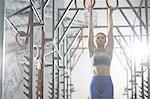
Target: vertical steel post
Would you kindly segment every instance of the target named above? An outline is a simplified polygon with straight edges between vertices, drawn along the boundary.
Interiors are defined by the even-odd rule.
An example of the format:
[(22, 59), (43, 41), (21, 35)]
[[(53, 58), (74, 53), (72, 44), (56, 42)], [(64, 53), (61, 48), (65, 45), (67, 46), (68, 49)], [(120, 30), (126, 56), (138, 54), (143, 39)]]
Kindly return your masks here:
[(4, 41), (4, 12), (5, 0), (0, 0), (0, 99), (2, 99), (2, 95), (3, 87), (2, 88), (3, 84), (2, 86), (3, 82), (3, 65), (4, 65), (3, 61), (4, 53), (3, 55), (4, 51), (3, 49), (4, 47), (4, 43), (3, 45)]
[[(146, 28), (146, 37), (147, 45), (149, 45), (149, 35), (148, 22), (149, 24), (148, 17), (148, 0), (145, 0), (145, 14)], [(148, 66), (148, 99), (150, 98), (150, 66)]]
[[(29, 99), (33, 99), (32, 95), (33, 97), (33, 86), (32, 88), (33, 84), (33, 10), (31, 7), (30, 14), (30, 64), (29, 71), (30, 69), (29, 78), (29, 83), (30, 81), (29, 86)], [(31, 0), (30, 2), (32, 2)]]
[[(68, 87), (69, 81), (68, 83), (69, 79), (67, 76), (69, 75), (69, 72), (67, 71), (68, 72), (66, 78), (65, 76), (66, 80), (66, 99), (68, 99), (69, 93), (68, 95), (69, 92)], [(68, 39), (66, 36), (66, 49), (68, 49), (68, 43), (69, 45)], [(66, 65), (67, 70), (68, 68), (68, 63), (67, 65), (68, 56), (68, 54), (65, 61)]]
[[(65, 77), (63, 76), (63, 99), (65, 99), (65, 94), (66, 96), (65, 91), (65, 86), (66, 80), (65, 82)], [(65, 41), (63, 39), (63, 57), (65, 54)], [(65, 73), (65, 58), (63, 58), (63, 67), (64, 65), (63, 71), (63, 75)]]
[[(140, 37), (141, 41), (143, 37), (142, 34), (143, 36), (142, 29), (142, 25), (141, 20), (139, 24), (140, 26)], [(142, 19), (142, 10), (140, 6), (139, 11), (139, 15)]]
[(142, 83), (141, 90), (142, 88), (141, 92), (142, 90), (142, 99), (144, 99), (144, 72), (142, 64), (141, 67), (141, 74), (142, 78), (141, 76)]
[(136, 61), (134, 56), (134, 81), (133, 79), (134, 83), (134, 87), (135, 87), (134, 91), (135, 91), (134, 95), (134, 99), (137, 99), (137, 83), (136, 70), (137, 72), (136, 67), (137, 69), (136, 64), (137, 66)]
[[(58, 79), (57, 90), (58, 88), (57, 93), (57, 99), (59, 99), (60, 95), (59, 97), (60, 91), (60, 76), (59, 78), (60, 74), (60, 70), (58, 70)], [(57, 32), (58, 42), (59, 40), (59, 27), (58, 29), (58, 34)], [(58, 67), (60, 65), (59, 62), (60, 61), (58, 57), (57, 61), (58, 65), (57, 63)], [(57, 13), (58, 15), (58, 21), (59, 19), (59, 15), (60, 17), (59, 11), (59, 9)], [(60, 48), (59, 47), (59, 43), (57, 47), (58, 47), (58, 51)], [(58, 56), (59, 58), (59, 55)]]
[[(54, 53), (52, 53), (52, 99), (56, 98), (55, 97), (55, 72), (54, 59)], [(54, 33), (55, 29), (54, 31), (55, 25), (55, 0), (52, 0), (52, 37), (53, 39), (55, 34)], [(54, 50), (54, 47), (51, 49)]]
[[(44, 47), (45, 43), (45, 39), (44, 26), (42, 26), (42, 30), (40, 31), (42, 31), (41, 36), (42, 42), (42, 46), (41, 44), (42, 49), (41, 62), (41, 74), (40, 72), (41, 78), (40, 76), (41, 84), (40, 82), (41, 88), (40, 87), (41, 94), (40, 95), (41, 99), (44, 99), (44, 71), (45, 67), (44, 60), (44, 56), (45, 48)], [(44, 0), (42, 0), (42, 5), (41, 3), (42, 10), (41, 8), (42, 14), (42, 20), (44, 24)]]

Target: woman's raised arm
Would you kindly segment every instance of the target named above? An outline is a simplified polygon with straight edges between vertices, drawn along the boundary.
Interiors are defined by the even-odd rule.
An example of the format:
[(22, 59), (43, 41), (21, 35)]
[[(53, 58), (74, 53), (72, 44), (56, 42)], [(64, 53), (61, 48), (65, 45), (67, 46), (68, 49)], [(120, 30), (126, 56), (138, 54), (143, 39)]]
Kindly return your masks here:
[(106, 47), (108, 50), (111, 55), (113, 50), (114, 45), (113, 32), (113, 24), (112, 13), (113, 11), (111, 7), (109, 8), (108, 9), (108, 42), (106, 46)]
[(90, 58), (94, 53), (96, 51), (94, 51), (96, 47), (95, 48), (94, 39), (93, 26), (92, 12), (92, 8), (90, 6), (89, 11), (89, 29), (88, 42), (88, 46)]

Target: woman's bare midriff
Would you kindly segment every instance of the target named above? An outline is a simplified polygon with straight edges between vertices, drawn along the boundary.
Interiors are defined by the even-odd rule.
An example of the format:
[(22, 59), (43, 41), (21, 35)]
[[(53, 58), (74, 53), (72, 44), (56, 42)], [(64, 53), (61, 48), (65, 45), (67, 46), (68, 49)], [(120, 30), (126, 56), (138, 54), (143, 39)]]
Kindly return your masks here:
[(104, 65), (95, 65), (97, 66), (93, 66), (93, 69), (94, 75), (106, 76), (110, 76), (110, 66)]

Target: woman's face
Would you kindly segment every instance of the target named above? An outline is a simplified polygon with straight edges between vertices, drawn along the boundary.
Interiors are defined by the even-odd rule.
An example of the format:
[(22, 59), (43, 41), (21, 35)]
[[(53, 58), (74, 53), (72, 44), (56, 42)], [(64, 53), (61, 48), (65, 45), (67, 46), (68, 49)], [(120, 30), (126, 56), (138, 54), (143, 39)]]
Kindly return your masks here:
[(102, 47), (103, 45), (103, 48), (106, 42), (106, 36), (103, 34), (99, 33), (97, 34), (96, 35), (96, 42), (98, 47)]

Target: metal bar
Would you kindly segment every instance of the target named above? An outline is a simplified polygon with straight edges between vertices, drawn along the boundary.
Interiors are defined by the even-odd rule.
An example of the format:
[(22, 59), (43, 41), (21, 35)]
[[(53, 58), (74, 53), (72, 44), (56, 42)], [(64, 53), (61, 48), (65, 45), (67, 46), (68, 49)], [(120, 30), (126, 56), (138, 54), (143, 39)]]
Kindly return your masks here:
[(127, 2), (130, 6), (133, 11), (141, 23), (144, 27), (146, 30), (146, 25), (145, 24), (141, 18), (138, 14), (129, 0), (126, 0)]
[(122, 34), (118, 27), (116, 27), (117, 30), (120, 35), (128, 47), (129, 47), (129, 46), (126, 40)]
[(42, 7), (45, 7), (46, 5), (50, 0), (45, 0), (45, 1)]
[(72, 23), (77, 16), (77, 15), (79, 12), (79, 10), (77, 10), (74, 16), (68, 26), (68, 27), (65, 32), (61, 38), (59, 42), (60, 45), (61, 43), (64, 39), (67, 34), (67, 33), (69, 30), (72, 24)]
[[(114, 25), (113, 27), (116, 28), (116, 27), (119, 27), (119, 28), (126, 28), (126, 27), (131, 27), (129, 25)], [(108, 26), (105, 26), (105, 25), (94, 26), (94, 28), (108, 28)], [(27, 26), (27, 24), (21, 24), (21, 25), (14, 25), (19, 28), (19, 27), (26, 27)], [(81, 26), (72, 26), (70, 28), (81, 28)], [(87, 25), (83, 25), (82, 27), (84, 28), (88, 28), (88, 26)], [(38, 23), (34, 23), (35, 25), (34, 26), (38, 25), (38, 26), (41, 25), (41, 24)], [(140, 27), (140, 25), (134, 25), (134, 27)], [(10, 30), (11, 28), (6, 27), (6, 30)], [(147, 26), (150, 27), (150, 25)], [(67, 28), (66, 26), (65, 28)], [(5, 19), (7, 20), (6, 18)], [(130, 25), (133, 26), (133, 25)], [(42, 24), (43, 25), (43, 24)]]
[[(127, 25), (115, 25), (113, 27), (117, 28), (115, 27), (123, 28), (132, 27), (130, 26), (134, 27), (133, 26), (136, 27), (140, 27), (140, 25), (131, 25), (131, 26)], [(94, 26), (94, 28), (107, 28), (109, 27), (104, 25), (100, 25), (98, 26)], [(80, 28), (81, 26), (72, 26), (69, 28)], [(88, 28), (88, 26), (87, 25), (83, 25), (82, 27), (84, 28)], [(150, 25), (147, 26), (150, 27)], [(67, 28), (66, 26), (65, 28)]]
[(5, 2), (5, 0), (0, 0), (0, 99), (2, 99), (3, 85), (3, 74), (4, 70), (3, 72), (4, 68), (3, 65), (4, 65), (3, 61), (4, 63), (4, 10), (5, 6), (4, 8)]
[(148, 67), (148, 99), (150, 98), (150, 64)]
[(57, 52), (59, 59), (62, 59), (62, 56), (59, 51), (56, 43), (55, 39), (54, 39), (52, 44), (55, 50), (55, 52)]
[(31, 4), (19, 10), (12, 14), (6, 17), (9, 18), (25, 10), (30, 8), (32, 5)]
[[(65, 92), (66, 94), (65, 90), (65, 86), (66, 80), (65, 82), (65, 77), (63, 76), (63, 83), (64, 81), (63, 86), (63, 90), (62, 88), (63, 92), (63, 96), (62, 94), (63, 98), (64, 99), (65, 99)], [(63, 68), (63, 74), (66, 72), (65, 69), (66, 68), (65, 65), (66, 65), (65, 62), (65, 58), (63, 58), (63, 65), (65, 68)], [(63, 41), (63, 56), (65, 53), (65, 41)]]
[[(129, 68), (131, 73), (131, 74), (131, 78), (133, 74), (132, 73), (133, 73), (132, 69), (132, 65), (130, 65), (129, 60), (131, 63), (131, 61), (128, 57), (123, 47), (117, 39), (116, 36), (115, 38), (117, 42), (120, 46), (123, 51), (123, 53), (127, 62), (127, 64)], [(133, 99), (133, 86), (131, 81), (131, 90), (132, 94), (131, 92), (132, 98), (130, 99)]]
[(126, 89), (127, 93), (126, 96), (127, 94), (127, 99), (129, 99), (128, 84), (128, 69), (125, 67), (120, 58), (118, 54), (117, 56), (117, 54), (114, 50), (114, 52), (117, 57), (117, 58), (121, 64), (121, 66), (125, 69), (126, 73), (126, 80), (127, 86), (126, 84), (127, 88), (126, 86), (127, 90)]
[(33, 11), (31, 8), (30, 13), (30, 20), (29, 18), (30, 22), (30, 64), (29, 71), (30, 69), (29, 82), (30, 80), (29, 87), (29, 99), (33, 99), (32, 94), (33, 96), (33, 91), (32, 93), (33, 89), (32, 91), (33, 87), (32, 89), (33, 83)]
[(140, 39), (134, 28), (131, 24), (126, 16), (122, 10), (120, 8), (120, 11), (124, 17), (131, 28), (135, 36), (136, 36), (139, 41)]
[(141, 64), (141, 77), (142, 75), (141, 80), (141, 84), (142, 86), (141, 85), (142, 95), (142, 99), (144, 99), (144, 75), (143, 66)]
[[(68, 85), (69, 87), (69, 99), (72, 99), (72, 94), (71, 90), (72, 86), (71, 87), (72, 82), (72, 78), (70, 78), (70, 81)], [(72, 64), (71, 66), (72, 62), (71, 60), (69, 65), (68, 62), (69, 58), (70, 60), (71, 51), (69, 52), (70, 56), (69, 54), (67, 61), (66, 59), (67, 63), (67, 65), (68, 65), (70, 70), (70, 74), (71, 76), (71, 71), (74, 69), (71, 68)]]
[[(93, 10), (106, 10), (108, 8), (106, 7), (94, 7)], [(70, 10), (85, 10), (85, 8), (70, 8)], [(116, 9), (131, 9), (131, 7), (119, 7)], [(140, 6), (136, 6), (132, 8), (137, 9), (140, 8), (138, 7)], [(65, 10), (65, 8), (59, 8), (59, 10)], [(146, 6), (141, 6), (142, 9), (146, 8), (144, 7)], [(150, 6), (147, 7), (150, 8)]]
[[(55, 73), (54, 63), (55, 65), (54, 58), (54, 53), (52, 53), (52, 97), (50, 98), (55, 99), (55, 85), (54, 87), (55, 83), (55, 76), (54, 71)], [(54, 38), (54, 34), (55, 20), (55, 0), (52, 0), (52, 38)], [(54, 50), (54, 46), (53, 45), (52, 50)]]
[[(142, 41), (142, 33), (143, 35), (142, 30), (142, 25), (140, 20), (140, 37)], [(142, 10), (143, 9), (139, 8), (139, 14), (142, 19)]]
[[(148, 46), (149, 44), (149, 28), (148, 27), (149, 21), (148, 16), (149, 18), (148, 14), (149, 16), (148, 10), (148, 6), (149, 0), (145, 0), (145, 17), (146, 21), (145, 19), (146, 23), (146, 27), (147, 25), (146, 30), (146, 36), (147, 34), (146, 40)], [(150, 98), (150, 66), (148, 66), (148, 74), (147, 72), (148, 76), (148, 99)]]
[(35, 15), (41, 24), (43, 24), (44, 23), (42, 19), (41, 19), (37, 10), (34, 4), (33, 0), (30, 0), (32, 7), (33, 10)]
[(134, 89), (135, 87), (134, 92), (135, 90), (134, 95), (135, 96), (134, 99), (137, 99), (137, 87), (136, 83), (137, 83), (136, 70), (137, 70), (136, 67), (136, 61), (134, 57), (134, 76), (135, 74), (134, 79)]
[[(60, 99), (60, 95), (59, 94), (60, 94), (60, 83), (59, 82), (60, 82), (60, 70), (58, 70), (58, 85), (57, 85), (57, 89), (59, 90), (57, 91), (57, 99)], [(60, 32), (59, 32), (59, 28), (58, 29), (57, 37), (58, 37), (57, 41), (59, 41), (59, 37), (60, 35), (59, 34)], [(59, 64), (59, 61), (60, 61), (59, 58), (57, 59), (57, 65), (59, 66), (60, 64)], [(57, 10), (58, 11), (58, 20), (59, 20), (59, 10)], [(59, 48), (59, 43), (57, 47), (59, 51), (60, 48)], [(59, 57), (59, 56), (58, 56)]]
[(77, 49), (77, 47), (71, 49), (75, 49), (74, 50), (71, 55), (69, 59), (67, 61), (67, 65), (75, 53)]
[[(69, 94), (68, 86), (69, 82), (68, 84), (69, 78), (67, 76), (66, 80), (66, 84), (65, 82), (66, 90), (65, 88), (66, 92), (66, 99), (68, 99), (68, 92)], [(69, 46), (68, 45), (69, 41), (68, 43), (68, 38), (64, 39), (66, 40), (66, 49), (68, 52), (68, 48)], [(67, 55), (65, 58), (66, 69), (67, 68), (68, 69), (68, 65), (66, 61), (67, 61), (68, 57)], [(69, 70), (67, 70), (65, 71), (69, 71), (67, 73), (67, 75), (71, 75), (70, 74)], [(64, 56), (65, 56), (65, 55), (64, 54)]]
[[(78, 49), (88, 49), (88, 47), (79, 47)], [(73, 49), (77, 49), (78, 48), (76, 47), (71, 48)], [(119, 46), (119, 48), (120, 48), (120, 47)]]
[(72, 42), (67, 50), (67, 51), (64, 56), (65, 57), (66, 57), (72, 48), (75, 42), (80, 34), (80, 28), (76, 36)]
[(149, 0), (145, 0), (145, 16), (146, 28), (146, 36), (147, 34), (146, 40), (148, 44), (149, 40), (149, 35), (148, 22), (149, 24), (148, 15), (149, 15), (148, 12), (148, 3), (147, 5), (148, 1)]
[(13, 28), (17, 33), (18, 31), (15, 25), (6, 17), (5, 18), (5, 19)]
[[(41, 82), (41, 83), (40, 86), (41, 84), (40, 89), (40, 99), (44, 99), (44, 76), (45, 70), (44, 72), (45, 68), (44, 59), (45, 47), (44, 49), (45, 43), (45, 37), (44, 26), (43, 25), (41, 31), (42, 31), (41, 35), (42, 43), (41, 47), (42, 51), (41, 60), (41, 74), (40, 72), (41, 78), (40, 76), (41, 80), (40, 78)], [(42, 14), (41, 12), (42, 15), (42, 20), (44, 25), (44, 0), (42, 0), (42, 5), (41, 3), (42, 10), (41, 8)]]
[[(123, 35), (124, 39), (126, 37), (134, 37), (136, 35)], [(122, 37), (119, 35), (115, 35), (112, 37)], [(83, 38), (88, 38), (88, 35), (84, 35)], [(67, 38), (75, 38), (75, 36), (70, 36)], [(143, 35), (141, 36), (146, 37), (148, 35)], [(139, 34), (138, 36), (140, 36)], [(149, 35), (149, 37), (150, 37), (150, 36)]]
[(70, 8), (72, 5), (74, 1), (75, 0), (71, 0), (64, 12), (61, 18), (57, 24), (54, 29), (54, 35), (56, 31), (60, 25), (67, 14), (70, 9)]
[(120, 58), (118, 54), (117, 56), (117, 54), (114, 50), (114, 52), (117, 58), (121, 64), (121, 65), (126, 71), (129, 70), (125, 67)]
[(128, 66), (130, 70), (131, 72), (132, 70), (132, 69), (129, 63), (129, 57), (128, 59), (126, 52), (125, 54), (125, 50), (116, 37), (115, 38), (116, 40), (119, 45), (123, 51), (123, 53), (127, 61)]
[[(139, 15), (141, 19), (142, 17), (142, 8), (141, 8), (144, 0), (141, 0), (140, 6), (139, 9)], [(142, 41), (142, 33), (143, 35), (142, 30), (142, 25), (141, 20), (139, 26), (140, 24), (140, 37)]]
[(79, 55), (74, 65), (78, 64), (77, 63), (84, 51), (84, 49), (82, 49), (82, 51)]

